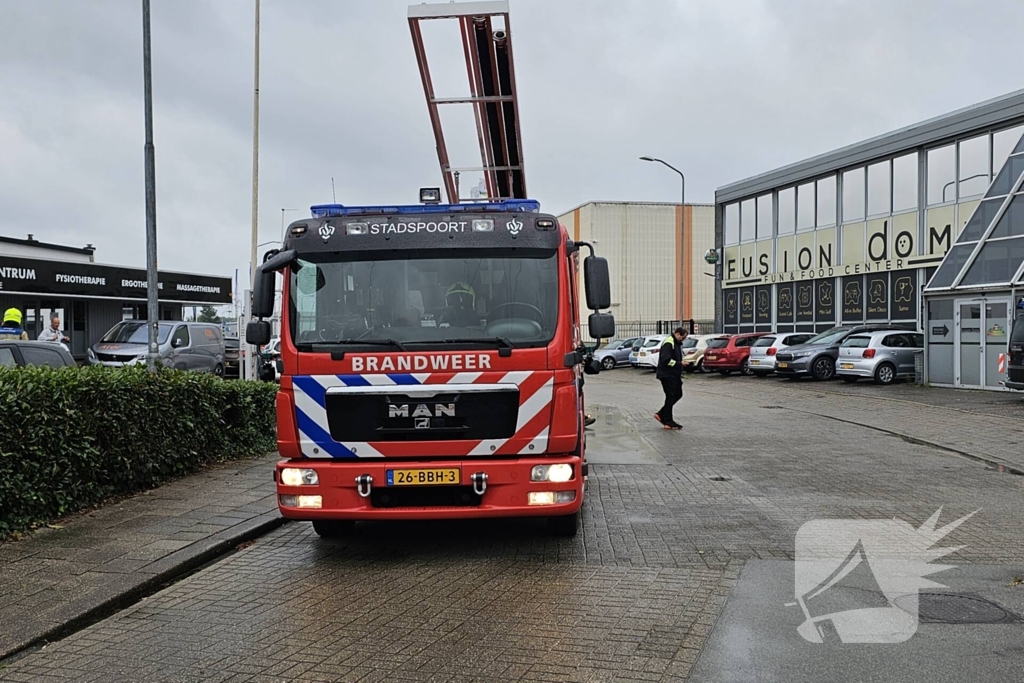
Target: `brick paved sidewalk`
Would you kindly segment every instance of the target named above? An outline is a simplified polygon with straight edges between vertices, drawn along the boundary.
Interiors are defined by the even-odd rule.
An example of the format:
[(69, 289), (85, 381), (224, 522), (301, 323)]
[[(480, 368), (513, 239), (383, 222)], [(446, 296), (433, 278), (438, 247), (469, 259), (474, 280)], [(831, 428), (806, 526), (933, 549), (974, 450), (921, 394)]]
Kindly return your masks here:
[(276, 508), (272, 468), (276, 455), (219, 465), (117, 503), (69, 518), (60, 529), (43, 528), (25, 540), (0, 545), (0, 659), (58, 634), (71, 625), (84, 622), (182, 574), (243, 541), (260, 534), (283, 522)]

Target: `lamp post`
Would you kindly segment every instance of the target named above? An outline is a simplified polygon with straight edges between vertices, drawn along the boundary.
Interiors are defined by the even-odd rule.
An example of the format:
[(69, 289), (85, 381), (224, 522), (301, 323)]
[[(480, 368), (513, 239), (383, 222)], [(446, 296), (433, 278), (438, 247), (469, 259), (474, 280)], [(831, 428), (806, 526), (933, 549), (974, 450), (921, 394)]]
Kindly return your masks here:
[(258, 169), (259, 103), (259, 85), (260, 25), (260, 0), (255, 0), (255, 41), (254, 64), (254, 94), (253, 117), (253, 155), (252, 178), (251, 258), (250, 289), (255, 286), (255, 269), (257, 265), (258, 217)]
[(150, 0), (143, 0), (143, 36), (145, 139), (144, 156), (146, 223), (147, 269), (147, 317), (148, 339), (147, 367), (151, 372), (155, 372), (159, 361), (158, 331), (159, 320), (156, 217), (155, 194), (155, 151), (153, 140), (150, 13)]
[(298, 209), (281, 208), (281, 243), (283, 249), (283, 243), (285, 239), (285, 213), (291, 211), (298, 211)]
[[(679, 175), (681, 179), (681, 229), (680, 238), (682, 242), (681, 250), (683, 267), (686, 267), (688, 255), (685, 248), (685, 240), (682, 240), (682, 232), (685, 225), (685, 175), (678, 169), (663, 160), (646, 156), (644, 156), (639, 159), (646, 162), (653, 162), (662, 164)], [(679, 310), (680, 318), (684, 315), (684, 310)], [(689, 295), (689, 291), (684, 294)]]

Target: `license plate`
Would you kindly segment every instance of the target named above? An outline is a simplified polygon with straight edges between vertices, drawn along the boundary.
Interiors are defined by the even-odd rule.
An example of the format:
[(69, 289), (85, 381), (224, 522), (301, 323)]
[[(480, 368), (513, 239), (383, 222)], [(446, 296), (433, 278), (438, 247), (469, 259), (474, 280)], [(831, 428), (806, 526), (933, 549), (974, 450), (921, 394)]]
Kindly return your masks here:
[(854, 364), (852, 363), (841, 363), (840, 365), (841, 369), (852, 369), (854, 368)]
[(761, 361), (757, 360), (751, 360), (750, 363), (752, 365), (759, 365)]
[(708, 355), (707, 358), (709, 360), (716, 360), (717, 357), (714, 355)]
[(443, 469), (399, 469), (386, 471), (387, 486), (445, 485), (458, 485), (460, 481), (460, 470), (456, 468), (445, 468)]
[(786, 368), (788, 367), (788, 363), (786, 362), (778, 362), (777, 365), (777, 367), (782, 368)]

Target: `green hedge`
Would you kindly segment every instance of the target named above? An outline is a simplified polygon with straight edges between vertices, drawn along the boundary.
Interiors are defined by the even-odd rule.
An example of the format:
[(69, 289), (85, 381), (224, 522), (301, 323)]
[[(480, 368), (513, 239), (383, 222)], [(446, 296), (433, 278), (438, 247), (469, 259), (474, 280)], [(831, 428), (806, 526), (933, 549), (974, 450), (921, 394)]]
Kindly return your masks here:
[(173, 477), (191, 472), (208, 463), (268, 453), (275, 449), (275, 396), (277, 385), (263, 382), (225, 381), (211, 375), (165, 370), (152, 374), (142, 367), (112, 370), (104, 368), (34, 368), (0, 369), (0, 538), (118, 496), (154, 487)]

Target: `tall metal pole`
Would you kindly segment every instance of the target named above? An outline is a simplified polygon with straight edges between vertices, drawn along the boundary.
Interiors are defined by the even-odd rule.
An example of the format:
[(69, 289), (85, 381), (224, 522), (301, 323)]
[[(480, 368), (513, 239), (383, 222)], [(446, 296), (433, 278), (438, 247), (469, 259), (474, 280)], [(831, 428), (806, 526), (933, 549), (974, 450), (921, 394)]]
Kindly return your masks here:
[[(682, 241), (681, 255), (682, 265), (685, 270), (689, 265), (686, 259), (690, 256), (686, 253), (685, 244), (685, 240), (682, 233), (685, 232), (685, 175), (680, 170), (660, 159), (645, 156), (640, 158), (643, 161), (660, 163), (673, 171), (679, 175), (682, 183), (681, 198), (681, 231), (680, 238)], [(681, 316), (683, 311), (680, 311)]]
[(258, 168), (259, 146), (259, 72), (260, 42), (260, 0), (255, 0), (255, 44), (254, 67), (254, 95), (253, 118), (253, 162), (252, 185), (251, 248), (250, 288), (254, 290), (256, 269), (259, 264), (257, 260), (258, 225)]
[(158, 336), (159, 318), (156, 215), (155, 182), (155, 151), (153, 140), (151, 61), (150, 12), (150, 0), (143, 0), (143, 44), (144, 78), (145, 140), (145, 181), (147, 265), (147, 313), (148, 343), (147, 366), (152, 373), (156, 371), (159, 358)]

